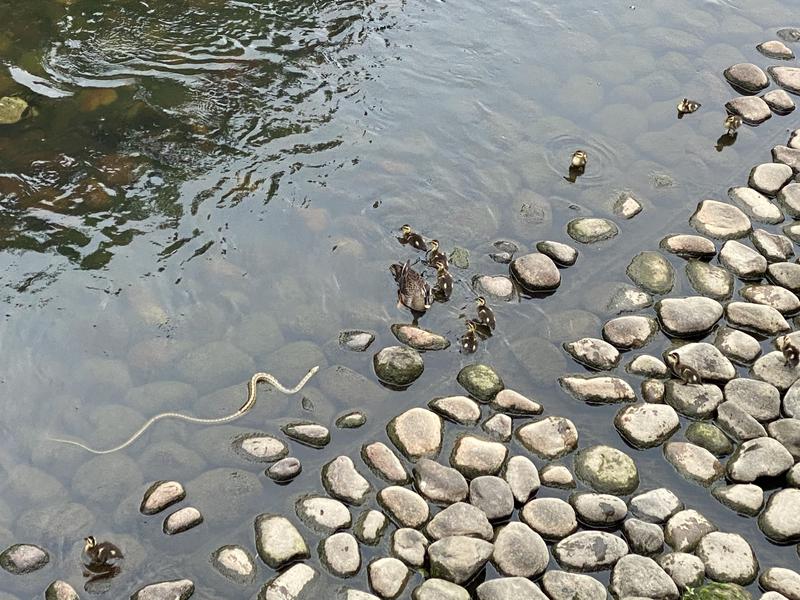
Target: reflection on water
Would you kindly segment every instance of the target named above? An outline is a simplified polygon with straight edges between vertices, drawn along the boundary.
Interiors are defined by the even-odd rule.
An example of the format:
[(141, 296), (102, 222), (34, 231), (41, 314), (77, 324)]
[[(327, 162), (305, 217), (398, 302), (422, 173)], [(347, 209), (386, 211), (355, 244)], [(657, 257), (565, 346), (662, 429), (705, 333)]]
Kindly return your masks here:
[[(36, 596), (56, 577), (82, 587), (79, 556), (85, 535), (112, 540), (125, 551), (125, 567), (109, 584), (115, 598), (157, 579), (190, 577), (197, 585), (196, 598), (248, 597), (275, 574), (261, 563), (254, 583), (238, 588), (208, 568), (208, 556), (223, 544), (253, 545), (252, 519), (261, 512), (292, 512), (298, 494), (321, 492), (320, 467), (338, 454), (357, 460), (363, 442), (387, 439), (383, 425), (403, 409), (458, 390), (453, 378), (461, 365), (477, 360), (495, 365), (507, 384), (576, 423), (584, 446), (598, 441), (625, 447), (611, 425), (616, 408), (579, 406), (556, 389), (553, 378), (573, 368), (560, 347), (564, 340), (597, 335), (630, 257), (671, 232), (688, 232), (687, 219), (698, 199), (720, 197), (785, 137), (792, 117), (740, 130), (735, 144), (715, 152), (731, 90), (720, 80), (721, 69), (743, 60), (761, 61), (753, 48), (795, 17), (790, 3), (778, 1), (727, 3), (658, 0), (646, 3), (524, 2), (254, 2), (199, 0), (166, 3), (33, 0), (19, 4), (0, 0), (0, 14), (12, 16), (0, 39), (0, 95), (21, 95), (37, 113), (0, 131), (0, 282), (3, 300), (0, 416), (0, 547), (22, 539), (47, 545), (52, 565), (40, 575), (17, 580), (0, 573), (0, 587), (20, 598)], [(370, 351), (395, 343), (388, 325), (410, 319), (398, 308), (389, 265), (412, 255), (393, 238), (404, 222), (449, 250), (458, 245), (470, 251), (469, 269), (453, 268), (454, 297), (426, 312), (419, 324), (449, 337), (450, 349), (425, 355), (425, 374), (404, 393), (378, 386), (367, 354), (343, 352), (336, 343), (340, 329), (369, 329), (378, 336)], [(513, 241), (526, 253), (541, 239), (565, 241), (565, 224), (577, 216), (609, 217), (621, 190), (632, 190), (645, 207), (641, 215), (620, 224), (620, 235), (604, 244), (584, 248), (553, 296), (493, 303), (499, 329), (469, 357), (458, 353), (464, 315), (473, 312), (472, 276), (506, 274), (508, 268), (490, 258), (499, 240)], [(167, 410), (217, 418), (241, 407), (251, 373), (265, 369), (284, 381), (298, 381), (313, 364), (323, 368), (301, 395), (289, 397), (264, 390), (253, 410), (235, 425), (208, 427), (163, 421), (120, 454), (98, 457), (43, 442), (45, 435), (73, 436), (99, 448), (116, 445), (154, 414)], [(323, 452), (291, 444), (291, 453), (303, 461), (303, 474), (280, 488), (264, 476), (265, 464), (245, 462), (230, 445), (242, 433), (263, 431), (280, 437), (280, 424), (310, 419), (332, 427), (332, 443)], [(645, 486), (668, 485), (722, 528), (740, 531), (753, 543), (764, 565), (787, 563), (793, 550), (768, 545), (753, 520), (738, 519), (698, 487), (683, 482), (656, 449), (635, 454)], [(161, 519), (138, 514), (142, 491), (155, 479), (180, 479), (205, 522), (176, 537), (162, 534)], [(369, 418), (359, 430), (336, 430), (335, 417), (357, 408)], [(585, 174), (565, 182), (571, 154), (580, 147), (590, 154)], [(675, 103), (685, 95), (703, 102), (703, 109), (685, 119), (675, 119)], [(367, 590), (365, 569), (347, 584)], [(674, 292), (691, 290), (681, 274)], [(311, 548), (319, 538), (303, 529)], [(362, 556), (365, 565), (383, 546)], [(460, 428), (448, 428), (448, 445)]]

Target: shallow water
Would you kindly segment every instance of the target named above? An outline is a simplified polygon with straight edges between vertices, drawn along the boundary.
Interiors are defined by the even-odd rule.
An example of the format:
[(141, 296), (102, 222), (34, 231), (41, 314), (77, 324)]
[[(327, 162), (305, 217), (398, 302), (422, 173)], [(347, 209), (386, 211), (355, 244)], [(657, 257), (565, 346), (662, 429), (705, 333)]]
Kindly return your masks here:
[[(82, 588), (77, 547), (85, 534), (119, 541), (129, 556), (108, 597), (127, 597), (140, 584), (186, 576), (196, 582), (195, 598), (250, 597), (274, 574), (261, 563), (254, 585), (238, 588), (209, 569), (208, 555), (221, 544), (240, 543), (251, 549), (253, 517), (260, 512), (292, 513), (297, 496), (322, 491), (318, 468), (340, 453), (356, 458), (363, 442), (386, 439), (385, 424), (394, 414), (457, 390), (458, 368), (476, 360), (494, 365), (509, 385), (576, 423), (582, 447), (598, 441), (625, 448), (611, 423), (618, 407), (588, 407), (569, 398), (554, 385), (555, 375), (582, 370), (559, 348), (563, 341), (598, 333), (606, 316), (598, 285), (626, 281), (625, 268), (635, 252), (656, 247), (663, 234), (690, 231), (687, 220), (699, 199), (724, 197), (797, 126), (795, 116), (775, 117), (757, 128), (743, 128), (734, 146), (715, 152), (727, 100), (735, 95), (720, 76), (725, 66), (745, 60), (767, 65), (754, 46), (794, 23), (792, 2), (506, 2), (272, 2), (196, 0), (168, 3), (31, 0), (22, 4), (0, 0), (8, 25), (0, 37), (0, 95), (22, 95), (38, 112), (16, 126), (0, 126), (0, 280), (3, 297), (0, 454), (0, 548), (16, 541), (40, 543), (52, 553), (47, 570), (19, 579), (0, 572), (0, 588), (23, 598), (37, 596), (52, 579), (63, 578)], [(450, 350), (425, 355), (425, 373), (407, 392), (379, 387), (371, 368), (372, 351), (395, 342), (388, 325), (409, 320), (397, 307), (388, 264), (414, 255), (392, 238), (406, 221), (426, 235), (470, 250), (470, 269), (453, 271), (458, 280), (508, 271), (488, 258), (494, 240), (509, 239), (530, 250), (540, 238), (567, 241), (565, 224), (577, 215), (609, 216), (621, 225), (617, 239), (584, 248), (555, 295), (495, 306), (499, 331), (471, 358)], [(240, 407), (251, 372), (267, 369), (290, 386), (316, 363), (323, 369), (299, 397), (263, 392), (254, 410), (231, 426), (209, 427), (162, 421), (124, 452), (100, 458), (44, 441), (47, 435), (73, 436), (99, 447), (117, 444), (151, 415), (167, 409), (218, 417)], [(244, 431), (277, 433), (281, 424), (306, 418), (331, 426), (333, 442), (322, 452), (290, 444), (305, 472), (282, 488), (230, 450), (230, 440)], [(753, 545), (763, 566), (799, 567), (795, 550), (768, 544), (752, 519), (738, 518), (701, 488), (683, 481), (657, 450), (633, 453), (642, 475), (641, 489), (667, 485), (724, 530), (741, 532)], [(161, 519), (136, 513), (145, 482), (177, 477), (207, 521), (196, 529), (170, 538), (161, 533)], [(456, 340), (472, 296), (457, 284), (453, 301), (430, 310), (420, 324)], [(367, 328), (378, 335), (369, 353), (342, 351), (335, 341), (341, 328)], [(644, 203), (644, 213), (621, 223), (610, 209), (619, 190), (630, 190)], [(589, 168), (574, 184), (564, 180), (570, 153), (579, 146), (590, 152)], [(336, 415), (362, 409), (370, 421), (359, 430), (336, 430)], [(674, 103), (684, 95), (703, 101), (702, 111), (678, 121)], [(691, 294), (680, 260), (669, 256), (679, 276), (673, 294)], [(225, 499), (218, 488), (231, 480), (242, 494)], [(316, 535), (301, 527), (316, 565)], [(365, 568), (346, 585), (367, 589)], [(449, 424), (443, 457), (461, 428)], [(643, 351), (654, 354), (664, 348), (663, 338)], [(543, 488), (539, 496), (567, 494)]]

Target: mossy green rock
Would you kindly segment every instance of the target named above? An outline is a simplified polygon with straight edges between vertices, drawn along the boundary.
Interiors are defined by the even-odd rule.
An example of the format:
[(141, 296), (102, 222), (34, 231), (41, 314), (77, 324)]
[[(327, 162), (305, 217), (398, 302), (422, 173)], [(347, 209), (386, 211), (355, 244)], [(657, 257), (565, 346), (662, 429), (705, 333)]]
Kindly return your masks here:
[(654, 251), (646, 251), (636, 255), (628, 266), (626, 271), (631, 280), (647, 292), (654, 294), (664, 294), (670, 291), (674, 284), (675, 273), (673, 267), (663, 255)]
[(414, 382), (422, 373), (425, 367), (420, 353), (411, 348), (398, 346), (391, 346), (383, 349), (374, 355), (373, 362), (375, 373), (382, 382), (395, 386), (404, 387)]
[(626, 495), (632, 493), (639, 486), (639, 477), (637, 468), (633, 460), (626, 453), (608, 446), (598, 445), (586, 448), (578, 452), (575, 458), (575, 472), (578, 478), (598, 492), (616, 495)]
[(472, 396), (480, 401), (487, 402), (492, 400), (498, 392), (505, 388), (502, 378), (490, 367), (482, 364), (473, 364), (465, 367), (458, 373), (457, 380), (462, 387)]
[(737, 584), (729, 583), (718, 583), (714, 582), (702, 586), (698, 588), (690, 588), (685, 591), (681, 600), (752, 600), (751, 594), (745, 589)]
[(449, 258), (451, 264), (456, 267), (462, 269), (467, 269), (469, 266), (469, 260), (470, 254), (468, 250), (460, 247), (454, 247), (453, 251), (450, 253)]
[(17, 97), (2, 97), (0, 100), (0, 125), (7, 125), (16, 123), (21, 120), (28, 108), (28, 105), (26, 101)]
[(704, 422), (693, 422), (688, 427), (685, 434), (688, 441), (707, 450), (716, 456), (725, 456), (729, 454), (733, 451), (733, 444), (718, 427), (710, 423)]

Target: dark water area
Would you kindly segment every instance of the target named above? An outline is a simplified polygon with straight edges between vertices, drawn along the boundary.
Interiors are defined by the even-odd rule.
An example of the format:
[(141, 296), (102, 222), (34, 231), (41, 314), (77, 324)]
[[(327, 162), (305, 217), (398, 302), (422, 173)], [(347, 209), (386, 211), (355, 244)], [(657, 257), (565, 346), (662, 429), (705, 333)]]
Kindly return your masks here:
[[(715, 149), (732, 91), (720, 74), (732, 63), (773, 64), (754, 50), (780, 27), (796, 25), (797, 9), (789, 0), (601, 2), (279, 1), (189, 0), (170, 2), (71, 0), (0, 1), (0, 96), (20, 96), (32, 107), (22, 122), (0, 126), (0, 478), (0, 550), (17, 541), (41, 544), (52, 554), (48, 568), (23, 578), (0, 572), (0, 598), (37, 598), (53, 578), (84, 587), (78, 560), (84, 535), (114, 540), (126, 549), (127, 561), (105, 598), (126, 598), (146, 582), (187, 577), (196, 583), (194, 598), (252, 598), (275, 573), (259, 561), (254, 584), (238, 587), (211, 569), (208, 556), (222, 544), (253, 546), (253, 517), (262, 512), (294, 515), (294, 501), (304, 494), (323, 494), (320, 467), (338, 455), (349, 455), (376, 489), (383, 485), (357, 458), (364, 442), (389, 440), (384, 426), (393, 416), (438, 396), (461, 393), (454, 377), (463, 365), (481, 361), (496, 368), (508, 386), (541, 402), (547, 415), (568, 416), (580, 431), (580, 447), (601, 442), (630, 452), (640, 469), (642, 489), (666, 486), (724, 530), (742, 533), (753, 546), (762, 566), (800, 567), (795, 547), (770, 544), (753, 519), (741, 518), (675, 472), (658, 449), (639, 452), (627, 447), (612, 425), (618, 406), (587, 406), (566, 395), (554, 381), (563, 373), (583, 371), (561, 348), (562, 342), (601, 334), (611, 283), (628, 282), (624, 269), (637, 252), (654, 248), (665, 234), (692, 232), (687, 220), (700, 199), (721, 199), (798, 126), (796, 116), (774, 117), (757, 128), (743, 127), (733, 147)], [(419, 323), (454, 342), (448, 350), (424, 354), (425, 373), (406, 391), (381, 387), (372, 370), (372, 352), (396, 343), (388, 326), (411, 319), (397, 305), (390, 264), (416, 255), (393, 239), (402, 223), (470, 253), (469, 269), (453, 269), (457, 289), (450, 303), (436, 305)], [(474, 300), (466, 285), (475, 274), (507, 274), (507, 267), (489, 259), (495, 240), (511, 240), (530, 252), (544, 238), (578, 245), (581, 255), (554, 295), (494, 303), (499, 329), (473, 356), (460, 355), (456, 342)], [(291, 453), (303, 461), (303, 474), (285, 487), (264, 476), (264, 464), (248, 462), (230, 449), (233, 438), (257, 430), (281, 437), (280, 425), (310, 419), (330, 427), (333, 441), (322, 451), (290, 442)], [(241, 407), (251, 373), (264, 370), (291, 386), (314, 364), (322, 368), (301, 394), (288, 397), (263, 389), (254, 409), (233, 425), (207, 426), (164, 420), (123, 452), (101, 457), (46, 441), (47, 436), (74, 437), (99, 448), (116, 445), (161, 410), (218, 418)], [(175, 537), (162, 534), (163, 515), (144, 517), (137, 508), (149, 481), (175, 478), (187, 486), (187, 502), (206, 516), (203, 525)], [(573, 243), (565, 225), (576, 216), (611, 217), (621, 229), (617, 238), (588, 247)], [(347, 586), (368, 591), (366, 567), (346, 582), (326, 575), (315, 553), (320, 536), (299, 525), (328, 591)], [(365, 354), (344, 351), (336, 342), (340, 329), (371, 329), (378, 338)], [(612, 203), (626, 189), (642, 200), (644, 212), (628, 222), (613, 216)], [(585, 174), (572, 184), (565, 179), (570, 154), (585, 148), (591, 158)], [(369, 418), (360, 430), (337, 430), (335, 417), (357, 408)], [(703, 102), (703, 110), (677, 121), (674, 104), (685, 95)], [(693, 295), (681, 259), (668, 255), (678, 275), (672, 295)], [(464, 427), (447, 424), (443, 460)], [(361, 559), (388, 555), (387, 537)], [(660, 354), (668, 342), (625, 354)], [(407, 599), (422, 576), (415, 574), (401, 597)], [(538, 497), (569, 494), (543, 487)], [(637, 390), (640, 380), (620, 372)], [(527, 453), (514, 439), (511, 452)]]

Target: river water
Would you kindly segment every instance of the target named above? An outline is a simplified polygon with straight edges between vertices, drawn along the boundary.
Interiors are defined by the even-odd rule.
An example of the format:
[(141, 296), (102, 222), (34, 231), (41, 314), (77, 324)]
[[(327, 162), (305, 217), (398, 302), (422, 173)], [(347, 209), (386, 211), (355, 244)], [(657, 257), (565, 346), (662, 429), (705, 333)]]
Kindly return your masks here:
[[(0, 548), (18, 540), (41, 544), (52, 553), (47, 572), (18, 579), (0, 572), (0, 588), (15, 598), (38, 597), (51, 579), (62, 578), (82, 589), (78, 555), (85, 534), (120, 542), (129, 558), (106, 597), (121, 598), (157, 579), (189, 577), (197, 584), (196, 598), (250, 598), (274, 574), (262, 564), (252, 586), (237, 587), (211, 570), (207, 557), (222, 544), (253, 546), (252, 517), (261, 512), (291, 513), (301, 494), (322, 492), (318, 468), (339, 453), (356, 458), (363, 442), (386, 439), (385, 424), (392, 416), (441, 394), (458, 393), (457, 370), (476, 359), (494, 365), (508, 385), (539, 400), (547, 413), (570, 417), (579, 429), (581, 446), (601, 441), (634, 453), (645, 488), (665, 485), (724, 529), (745, 534), (764, 565), (798, 566), (794, 549), (769, 545), (753, 519), (740, 518), (674, 472), (658, 450), (639, 452), (627, 448), (611, 424), (617, 407), (585, 407), (558, 390), (555, 376), (580, 369), (559, 349), (563, 341), (597, 335), (608, 313), (602, 296), (612, 282), (624, 282), (629, 259), (671, 232), (689, 232), (688, 217), (701, 198), (721, 198), (797, 126), (794, 116), (773, 118), (758, 128), (743, 128), (734, 146), (716, 152), (726, 101), (735, 95), (720, 75), (733, 62), (769, 63), (754, 48), (793, 22), (797, 10), (789, 0), (519, 1), (292, 1), (178, 0), (170, 2), (71, 0), (0, 1), (0, 96), (21, 95), (33, 110), (17, 125), (0, 126), (0, 350)], [(409, 320), (397, 307), (389, 264), (413, 255), (393, 239), (402, 223), (470, 253), (470, 268), (452, 270), (458, 282), (452, 302), (431, 309), (420, 324), (456, 340), (473, 299), (464, 286), (473, 275), (508, 273), (488, 257), (496, 240), (511, 240), (527, 251), (541, 238), (568, 242), (566, 222), (587, 215), (615, 218), (622, 232), (612, 241), (585, 247), (554, 295), (495, 305), (499, 331), (470, 358), (450, 350), (425, 354), (425, 373), (408, 391), (390, 391), (375, 383), (371, 352), (395, 342), (388, 325)], [(69, 436), (100, 447), (118, 444), (154, 413), (175, 409), (213, 418), (236, 410), (244, 400), (246, 379), (264, 369), (291, 386), (314, 364), (323, 368), (302, 394), (289, 398), (265, 391), (252, 412), (232, 426), (211, 427), (162, 421), (126, 451), (100, 458), (46, 441), (46, 436)], [(279, 435), (281, 423), (310, 419), (332, 427), (333, 442), (323, 451), (292, 444), (305, 469), (289, 486), (278, 487), (229, 448), (232, 437), (253, 430)], [(161, 531), (161, 517), (144, 518), (136, 510), (147, 481), (177, 477), (207, 521), (190, 532), (168, 538)], [(349, 328), (374, 330), (378, 339), (361, 355), (338, 348), (338, 331)], [(643, 201), (644, 213), (623, 223), (612, 212), (613, 200), (626, 189)], [(579, 147), (589, 151), (589, 167), (574, 184), (564, 179), (571, 152)], [(365, 411), (369, 423), (357, 431), (333, 428), (335, 416), (354, 409)], [(675, 119), (675, 103), (684, 96), (700, 99), (704, 109), (689, 118)], [(678, 259), (677, 295), (693, 293)], [(367, 589), (365, 568), (346, 585)], [(305, 530), (314, 566), (317, 538)], [(663, 340), (645, 350), (654, 354), (665, 347)]]

